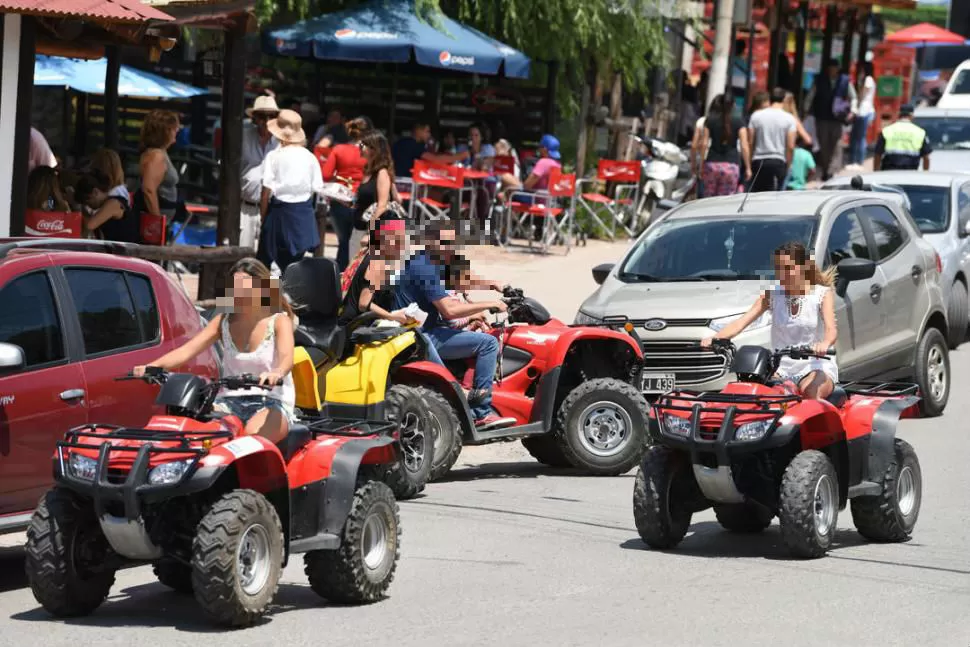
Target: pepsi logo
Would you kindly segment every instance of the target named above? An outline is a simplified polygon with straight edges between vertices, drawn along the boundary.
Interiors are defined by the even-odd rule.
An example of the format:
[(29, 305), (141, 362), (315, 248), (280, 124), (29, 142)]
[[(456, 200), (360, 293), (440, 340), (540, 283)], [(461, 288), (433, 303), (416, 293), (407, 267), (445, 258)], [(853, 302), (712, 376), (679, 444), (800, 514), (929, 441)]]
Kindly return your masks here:
[(442, 51), (439, 55), (439, 61), (442, 65), (447, 66), (455, 65), (462, 66), (471, 66), (475, 64), (475, 60), (474, 57), (452, 55), (449, 51)]
[(383, 32), (360, 32), (349, 28), (345, 28), (335, 31), (335, 37), (342, 40), (349, 39), (382, 40), (393, 40), (398, 38), (397, 33)]
[(356, 32), (351, 29), (341, 29), (335, 32), (335, 38), (346, 38), (353, 37)]

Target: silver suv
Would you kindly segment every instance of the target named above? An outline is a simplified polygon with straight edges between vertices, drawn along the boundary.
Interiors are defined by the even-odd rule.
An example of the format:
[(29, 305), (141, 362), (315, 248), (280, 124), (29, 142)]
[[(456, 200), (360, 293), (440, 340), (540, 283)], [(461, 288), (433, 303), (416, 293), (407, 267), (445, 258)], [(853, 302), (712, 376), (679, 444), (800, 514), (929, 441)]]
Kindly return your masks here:
[[(618, 264), (599, 265), (592, 272), (600, 287), (582, 304), (575, 320), (579, 324), (594, 324), (608, 318), (625, 317), (633, 322), (643, 343), (645, 359), (641, 387), (645, 394), (658, 394), (677, 388), (718, 391), (731, 379), (724, 355), (698, 346), (698, 341), (714, 333), (745, 312), (774, 279), (772, 251), (785, 242), (802, 241), (824, 268), (837, 265), (838, 362), (841, 376), (845, 381), (911, 379), (921, 387), (925, 415), (941, 415), (949, 397), (950, 378), (944, 301), (940, 285), (940, 258), (918, 229), (897, 195), (864, 191), (808, 191), (743, 195), (689, 202), (671, 210), (642, 234)], [(736, 344), (770, 346), (770, 313), (764, 315), (736, 338)]]

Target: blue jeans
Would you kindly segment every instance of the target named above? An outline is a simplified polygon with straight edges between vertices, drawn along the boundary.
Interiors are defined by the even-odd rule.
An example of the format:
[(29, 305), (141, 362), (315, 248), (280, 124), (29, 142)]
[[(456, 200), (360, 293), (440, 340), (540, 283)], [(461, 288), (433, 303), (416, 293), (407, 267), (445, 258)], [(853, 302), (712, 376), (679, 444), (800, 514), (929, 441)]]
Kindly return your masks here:
[(866, 134), (869, 125), (873, 119), (873, 114), (866, 117), (857, 117), (853, 120), (850, 135), (850, 163), (862, 165), (865, 161), (867, 150)]
[(417, 334), (421, 336), (425, 342), (427, 347), (428, 356), (427, 360), (438, 364), (444, 367), (444, 363), (438, 353), (433, 341), (427, 333), (417, 330)]
[(349, 263), (349, 247), (354, 225), (354, 209), (350, 207), (334, 201), (330, 202), (330, 213), (335, 231), (338, 239), (338, 247), (336, 256), (336, 260), (338, 267), (341, 272), (345, 269)]
[(499, 345), (498, 341), (494, 336), (479, 332), (466, 331), (444, 327), (437, 327), (428, 331), (428, 335), (432, 339), (440, 357), (446, 360), (476, 358), (473, 385), (474, 389), (485, 393), (485, 397), (472, 411), (475, 419), (479, 420), (491, 413), (491, 392), (497, 364)]

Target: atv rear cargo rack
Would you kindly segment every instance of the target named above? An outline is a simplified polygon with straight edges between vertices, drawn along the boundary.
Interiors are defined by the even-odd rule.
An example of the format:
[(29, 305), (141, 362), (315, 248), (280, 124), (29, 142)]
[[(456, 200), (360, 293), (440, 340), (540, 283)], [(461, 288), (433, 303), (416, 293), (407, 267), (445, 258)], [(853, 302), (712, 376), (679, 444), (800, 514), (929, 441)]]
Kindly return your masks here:
[(919, 396), (919, 388), (917, 384), (904, 382), (879, 382), (857, 381), (839, 385), (848, 395), (858, 395), (876, 397), (884, 397)]
[(358, 437), (391, 434), (397, 429), (396, 424), (391, 422), (345, 418), (323, 417), (319, 418), (304, 418), (300, 421), (309, 429), (314, 438), (319, 435)]

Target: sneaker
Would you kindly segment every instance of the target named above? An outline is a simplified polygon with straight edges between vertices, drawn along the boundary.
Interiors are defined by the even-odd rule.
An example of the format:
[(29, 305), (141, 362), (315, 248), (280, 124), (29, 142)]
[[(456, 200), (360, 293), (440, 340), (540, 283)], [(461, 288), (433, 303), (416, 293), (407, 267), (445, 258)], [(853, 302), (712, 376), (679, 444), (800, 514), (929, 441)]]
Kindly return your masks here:
[(506, 417), (501, 417), (494, 413), (490, 413), (484, 417), (475, 421), (475, 426), (479, 431), (490, 430), (505, 428), (515, 425), (516, 421), (514, 418)]

